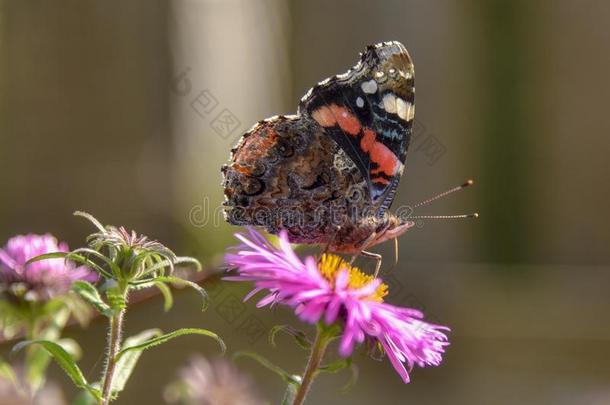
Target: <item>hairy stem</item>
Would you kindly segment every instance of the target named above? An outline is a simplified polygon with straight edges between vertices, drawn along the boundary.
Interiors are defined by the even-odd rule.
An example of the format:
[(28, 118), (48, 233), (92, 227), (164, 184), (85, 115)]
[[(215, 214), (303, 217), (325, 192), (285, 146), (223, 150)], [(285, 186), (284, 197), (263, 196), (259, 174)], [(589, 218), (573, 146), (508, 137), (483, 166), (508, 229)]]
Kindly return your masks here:
[(318, 328), (316, 337), (313, 345), (310, 354), (305, 370), (303, 374), (301, 383), (298, 388), (293, 404), (294, 405), (301, 405), (303, 404), (317, 373), (329, 343), (332, 339), (332, 335), (329, 335), (326, 331), (319, 327)]
[[(108, 405), (110, 402), (112, 393), (111, 390), (113, 377), (116, 370), (116, 357), (121, 348), (124, 317), (126, 312), (126, 303), (121, 309), (116, 312), (110, 320), (110, 328), (107, 341), (106, 360), (106, 366), (103, 377), (102, 398), (102, 405)], [(126, 293), (123, 293), (125, 300), (126, 302)]]

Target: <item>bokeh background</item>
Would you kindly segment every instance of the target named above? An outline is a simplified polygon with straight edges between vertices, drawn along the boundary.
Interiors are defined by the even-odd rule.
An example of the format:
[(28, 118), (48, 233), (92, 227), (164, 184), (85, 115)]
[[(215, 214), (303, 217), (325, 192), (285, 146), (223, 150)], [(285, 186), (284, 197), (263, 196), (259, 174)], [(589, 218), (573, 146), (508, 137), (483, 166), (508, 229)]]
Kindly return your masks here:
[[(347, 70), (368, 43), (397, 39), (406, 45), (415, 61), (417, 92), (416, 134), (395, 205), (413, 203), (474, 177), (475, 187), (427, 207), (420, 213), (447, 214), (477, 211), (482, 215), (478, 221), (428, 222), (401, 238), (399, 267), (387, 276), (392, 288), (391, 303), (422, 308), (430, 319), (452, 327), (451, 342), (442, 367), (414, 370), (412, 384), (404, 386), (387, 361), (377, 362), (357, 355), (361, 375), (355, 387), (345, 395), (336, 392), (349, 378), (348, 372), (319, 379), (310, 397), (311, 404), (369, 404), (375, 402), (433, 404), (610, 404), (610, 247), (610, 164), (610, 115), (607, 111), (610, 97), (610, 3), (603, 0), (464, 0), (353, 1), (215, 0), (53, 1), (1, 0), (0, 9), (0, 241), (24, 232), (52, 232), (76, 247), (92, 229), (70, 214), (76, 209), (89, 211), (106, 223), (124, 225), (164, 241), (179, 254), (198, 256), (212, 275), (235, 230), (224, 223), (219, 210), (222, 197), (220, 168), (239, 136), (260, 118), (295, 111), (300, 95), (323, 78)], [(179, 292), (174, 310), (163, 314), (160, 298), (143, 301), (128, 314), (127, 333), (151, 327), (199, 326), (219, 331), (231, 350), (254, 349), (296, 373), (303, 367), (305, 355), (284, 338), (275, 350), (268, 345), (264, 330), (275, 324), (296, 322), (288, 310), (256, 310), (252, 304), (238, 304), (248, 287), (212, 283), (214, 304), (202, 314), (196, 293)], [(215, 343), (196, 337), (187, 337), (146, 353), (118, 404), (162, 403), (161, 392), (192, 353), (216, 354)], [(86, 331), (74, 326), (66, 332), (86, 347), (82, 365), (92, 379), (99, 374), (105, 325), (96, 319)], [(239, 364), (259, 382), (260, 390), (273, 404), (279, 402), (282, 385), (273, 375), (244, 359)], [(73, 393), (61, 372), (54, 368), (53, 377)], [(392, 244), (377, 249), (391, 262)]]

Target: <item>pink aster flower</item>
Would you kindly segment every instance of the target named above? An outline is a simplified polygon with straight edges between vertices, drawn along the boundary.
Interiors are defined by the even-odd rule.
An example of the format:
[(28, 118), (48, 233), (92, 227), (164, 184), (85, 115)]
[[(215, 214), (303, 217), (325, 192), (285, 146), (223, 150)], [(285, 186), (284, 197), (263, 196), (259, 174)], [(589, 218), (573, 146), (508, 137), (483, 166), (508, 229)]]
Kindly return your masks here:
[(180, 403), (208, 405), (228, 405), (232, 404), (247, 405), (262, 405), (268, 403), (261, 399), (253, 381), (239, 370), (233, 363), (221, 358), (210, 360), (198, 355), (191, 358), (187, 366), (182, 368), (179, 373), (180, 379), (167, 387), (164, 393), (165, 398), (168, 403)]
[(19, 235), (10, 239), (4, 247), (0, 249), (0, 293), (6, 293), (16, 297), (21, 297), (28, 301), (45, 301), (68, 292), (73, 282), (77, 280), (96, 281), (98, 275), (84, 266), (77, 267), (74, 263), (60, 258), (42, 260), (26, 265), (27, 261), (42, 254), (58, 252), (69, 252), (67, 243), (58, 243), (57, 239), (50, 234), (42, 235)]
[(292, 249), (285, 232), (281, 233), (279, 239), (279, 249), (273, 246), (261, 235), (250, 228), (249, 237), (241, 234), (235, 236), (243, 243), (235, 248), (235, 253), (226, 255), (226, 263), (237, 270), (237, 275), (225, 278), (234, 281), (252, 281), (256, 286), (246, 299), (264, 290), (268, 293), (257, 303), (258, 307), (279, 303), (292, 307), (299, 318), (309, 324), (321, 321), (329, 325), (339, 320), (344, 328), (338, 352), (345, 357), (351, 356), (355, 346), (368, 340), (381, 345), (392, 364), (405, 383), (409, 382), (409, 373), (414, 366), (440, 365), (445, 346), (449, 344), (445, 333), (449, 328), (424, 322), (423, 315), (419, 310), (398, 307), (382, 301), (387, 292), (387, 286), (379, 279), (363, 273), (336, 255), (323, 255), (319, 260), (310, 256), (301, 261)]

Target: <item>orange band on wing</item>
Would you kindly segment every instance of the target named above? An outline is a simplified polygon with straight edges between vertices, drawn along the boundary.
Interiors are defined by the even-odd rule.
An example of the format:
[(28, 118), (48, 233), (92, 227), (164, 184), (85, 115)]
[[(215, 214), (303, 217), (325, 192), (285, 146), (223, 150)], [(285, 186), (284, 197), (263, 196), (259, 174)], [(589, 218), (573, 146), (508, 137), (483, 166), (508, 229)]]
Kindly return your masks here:
[[(377, 167), (371, 170), (371, 174), (378, 174), (382, 173), (390, 177), (395, 175), (400, 167), (400, 163), (396, 155), (384, 143), (376, 141), (376, 133), (369, 128), (363, 128), (360, 122), (357, 117), (346, 108), (332, 103), (330, 106), (322, 106), (312, 112), (312, 116), (321, 126), (326, 127), (334, 126), (338, 124), (343, 131), (353, 136), (357, 136), (360, 132), (363, 129), (363, 134), (360, 143), (361, 149), (368, 154), (371, 161), (376, 163)], [(374, 178), (378, 183), (387, 184), (390, 182), (386, 179), (381, 177)]]
[(360, 143), (361, 147), (363, 151), (368, 153), (372, 150), (373, 146), (376, 142), (376, 136), (375, 132), (368, 128), (365, 128), (363, 132), (363, 136)]
[(330, 109), (335, 116), (340, 127), (344, 131), (351, 135), (355, 136), (359, 134), (361, 127), (360, 122), (356, 116), (351, 113), (347, 108), (339, 106), (333, 104), (330, 107)]
[(381, 142), (376, 141), (376, 133), (369, 128), (365, 128), (363, 132), (363, 136), (360, 143), (362, 150), (368, 153), (371, 161), (377, 164), (377, 168), (371, 170), (371, 174), (376, 174), (383, 173), (389, 176), (394, 176), (400, 167), (400, 163), (397, 157), (386, 145)]
[(347, 108), (333, 104), (329, 106), (323, 106), (313, 111), (312, 116), (322, 127), (331, 127), (338, 124), (343, 131), (353, 136), (355, 136), (359, 134), (361, 128), (361, 124), (357, 117), (350, 112)]
[(335, 117), (328, 106), (323, 106), (313, 111), (312, 116), (322, 127), (330, 127), (335, 125), (337, 121)]

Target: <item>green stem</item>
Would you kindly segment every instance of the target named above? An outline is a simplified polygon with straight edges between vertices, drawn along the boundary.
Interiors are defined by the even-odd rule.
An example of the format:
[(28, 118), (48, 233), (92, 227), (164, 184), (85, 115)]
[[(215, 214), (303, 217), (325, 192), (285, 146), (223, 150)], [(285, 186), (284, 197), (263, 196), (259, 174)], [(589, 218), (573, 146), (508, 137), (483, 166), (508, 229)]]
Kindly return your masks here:
[(127, 295), (125, 290), (122, 294), (124, 298), (124, 305), (119, 309), (115, 311), (115, 315), (110, 320), (110, 328), (107, 342), (106, 359), (106, 366), (103, 377), (102, 398), (101, 405), (107, 405), (110, 403), (112, 392), (111, 393), (112, 381), (116, 370), (117, 358), (116, 360), (117, 355), (121, 349), (122, 340), (123, 324), (126, 311), (126, 305)]
[[(38, 386), (42, 381), (39, 375), (38, 377), (33, 369), (33, 365), (36, 354), (42, 350), (40, 347), (35, 346), (31, 346), (27, 348), (25, 364), (25, 372), (27, 383), (27, 389), (30, 396), (33, 397), (39, 387)], [(32, 308), (28, 317), (27, 324), (25, 331), (25, 336), (26, 340), (33, 340), (38, 338), (38, 330), (40, 324), (37, 319)], [(44, 378), (43, 374), (42, 378)]]
[(296, 393), (293, 405), (301, 405), (303, 404), (308, 393), (315, 378), (329, 343), (330, 343), (335, 335), (334, 328), (326, 328), (323, 326), (318, 325), (316, 337), (313, 345), (310, 354), (301, 382)]

